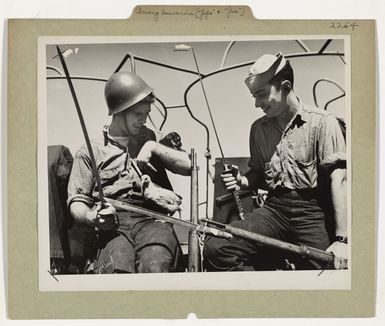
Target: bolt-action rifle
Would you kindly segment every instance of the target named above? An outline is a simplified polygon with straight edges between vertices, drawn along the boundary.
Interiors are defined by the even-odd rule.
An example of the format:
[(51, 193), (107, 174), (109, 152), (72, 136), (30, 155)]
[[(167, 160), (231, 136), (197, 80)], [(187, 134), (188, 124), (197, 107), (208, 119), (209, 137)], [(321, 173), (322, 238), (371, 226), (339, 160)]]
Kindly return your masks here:
[(199, 219), (204, 224), (199, 224), (188, 221), (178, 219), (173, 217), (140, 207), (136, 206), (117, 200), (106, 198), (104, 199), (118, 210), (133, 212), (156, 219), (186, 228), (193, 231), (231, 240), (234, 236), (253, 241), (263, 246), (277, 249), (289, 253), (295, 254), (309, 260), (313, 260), (328, 268), (333, 268), (334, 257), (333, 253), (328, 252), (315, 248), (303, 245), (297, 245), (262, 235), (234, 227), (207, 219)]

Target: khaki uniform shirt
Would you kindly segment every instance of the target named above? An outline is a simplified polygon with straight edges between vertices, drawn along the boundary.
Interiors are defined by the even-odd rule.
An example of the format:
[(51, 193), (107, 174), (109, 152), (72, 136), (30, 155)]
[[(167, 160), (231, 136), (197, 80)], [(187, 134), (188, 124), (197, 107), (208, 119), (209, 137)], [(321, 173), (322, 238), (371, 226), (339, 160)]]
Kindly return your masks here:
[(253, 123), (250, 133), (250, 149), (251, 157), (249, 163), (250, 168), (258, 174), (263, 174), (268, 190), (272, 190), (281, 187), (292, 189), (316, 188), (318, 184), (319, 169), (329, 169), (346, 164), (346, 155), (345, 140), (337, 119), (327, 111), (305, 105), (300, 102), (300, 108), (284, 130), (280, 128), (274, 119), (269, 119), (264, 116)]

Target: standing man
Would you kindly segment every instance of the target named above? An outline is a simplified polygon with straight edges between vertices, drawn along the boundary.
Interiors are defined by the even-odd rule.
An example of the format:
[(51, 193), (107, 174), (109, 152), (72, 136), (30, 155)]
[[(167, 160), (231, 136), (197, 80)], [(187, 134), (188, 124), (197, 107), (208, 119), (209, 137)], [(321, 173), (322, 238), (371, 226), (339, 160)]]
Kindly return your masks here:
[[(109, 113), (112, 117), (111, 125), (103, 128), (103, 136), (91, 142), (103, 191), (105, 197), (124, 201), (131, 204), (172, 214), (179, 209), (180, 198), (172, 192), (164, 167), (175, 174), (190, 175), (190, 160), (185, 152), (172, 149), (156, 142), (155, 134), (144, 125), (151, 109), (151, 104), (156, 100), (152, 90), (138, 75), (127, 72), (117, 72), (110, 77), (105, 86), (105, 96)], [(166, 272), (172, 270), (177, 250), (177, 239), (172, 225), (129, 212), (115, 211), (111, 205), (101, 209), (99, 194), (96, 187), (89, 156), (85, 144), (75, 155), (68, 187), (68, 206), (73, 217), (80, 222), (93, 226), (98, 230), (94, 268), (95, 273), (123, 273)], [(142, 163), (141, 167), (151, 166), (150, 171), (156, 169), (157, 173), (151, 173), (151, 187), (143, 189), (140, 171), (135, 170), (134, 161)], [(170, 189), (168, 190), (154, 185), (154, 183)], [(145, 175), (148, 187), (149, 177)], [(161, 198), (162, 202), (155, 199)]]
[[(333, 252), (335, 257), (334, 268), (339, 269), (347, 268), (347, 243), (346, 190), (346, 164), (345, 141), (339, 125), (335, 117), (325, 111), (305, 105), (296, 96), (293, 90), (294, 80), (292, 67), (282, 54), (277, 55), (265, 54), (254, 63), (245, 82), (255, 100), (255, 107), (262, 109), (265, 115), (253, 123), (250, 133), (250, 149), (251, 157), (249, 163), (250, 170), (243, 175), (235, 168), (235, 173), (223, 174), (222, 178), (228, 190), (233, 190), (237, 185), (244, 189), (253, 189), (263, 188), (268, 190), (268, 196), (264, 206), (246, 215), (245, 220), (235, 221), (230, 225), (246, 230), (278, 239)], [(231, 240), (208, 238), (205, 248), (205, 258), (212, 270), (221, 271), (246, 271), (254, 270), (253, 264), (261, 257), (261, 248), (255, 243), (235, 237)], [(330, 193), (333, 206), (335, 228), (330, 240), (325, 224), (326, 216), (320, 204)], [(326, 194), (320, 191), (320, 176), (330, 178), (330, 186)]]

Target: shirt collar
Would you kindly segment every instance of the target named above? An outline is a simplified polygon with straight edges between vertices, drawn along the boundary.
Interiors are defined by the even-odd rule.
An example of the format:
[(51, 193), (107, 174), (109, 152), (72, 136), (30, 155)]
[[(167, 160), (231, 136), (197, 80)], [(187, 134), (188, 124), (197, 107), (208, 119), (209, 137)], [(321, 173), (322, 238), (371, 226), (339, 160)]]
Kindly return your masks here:
[(297, 98), (299, 102), (299, 106), (298, 111), (297, 111), (295, 116), (301, 118), (302, 121), (307, 122), (309, 116), (307, 111), (305, 110), (304, 105), (300, 99), (298, 98)]
[(126, 147), (122, 145), (109, 134), (109, 125), (105, 125), (103, 128), (104, 144), (106, 147), (108, 143), (109, 143), (114, 146), (115, 146), (124, 151), (127, 151), (127, 149)]
[(307, 122), (308, 120), (308, 113), (304, 110), (304, 106), (300, 99), (298, 98), (297, 98), (299, 102), (299, 106), (297, 111), (291, 120), (287, 125), (285, 129), (284, 128), (284, 133), (285, 133), (296, 124), (299, 126)]
[[(309, 115), (307, 111), (306, 111), (303, 103), (297, 96), (297, 98), (299, 102), (299, 106), (297, 111), (284, 130), (286, 131), (287, 130), (296, 122), (302, 120), (304, 123), (308, 121)], [(264, 124), (269, 123), (267, 122), (274, 123), (275, 123), (274, 119), (269, 119), (265, 116), (264, 115), (262, 122)]]

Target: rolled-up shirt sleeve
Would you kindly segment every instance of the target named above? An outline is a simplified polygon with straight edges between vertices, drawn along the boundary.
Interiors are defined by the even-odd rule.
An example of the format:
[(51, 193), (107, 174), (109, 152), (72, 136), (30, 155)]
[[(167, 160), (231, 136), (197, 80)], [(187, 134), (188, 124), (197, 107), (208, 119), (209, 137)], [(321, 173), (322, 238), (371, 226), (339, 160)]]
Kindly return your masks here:
[(328, 113), (321, 122), (318, 137), (318, 149), (319, 163), (320, 167), (327, 169), (333, 169), (337, 167), (341, 167), (346, 168), (346, 149), (345, 140), (340, 126), (336, 118), (332, 115)]
[(92, 192), (94, 185), (94, 180), (92, 172), (90, 160), (84, 147), (80, 149), (80, 150), (76, 152), (69, 181), (68, 186), (68, 195), (67, 204), (68, 208), (73, 202), (82, 202), (91, 208), (94, 204), (94, 200), (92, 198)]

